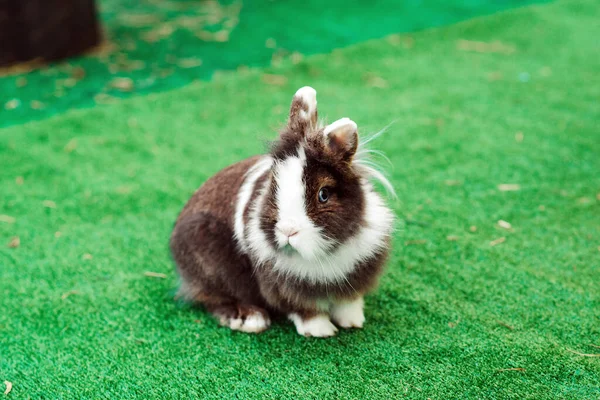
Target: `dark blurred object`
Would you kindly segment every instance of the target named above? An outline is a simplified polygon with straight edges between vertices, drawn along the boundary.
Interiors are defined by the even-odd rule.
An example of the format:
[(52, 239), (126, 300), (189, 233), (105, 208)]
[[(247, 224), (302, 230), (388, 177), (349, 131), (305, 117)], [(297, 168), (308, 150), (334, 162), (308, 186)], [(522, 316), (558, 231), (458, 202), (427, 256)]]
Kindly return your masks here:
[(98, 44), (100, 40), (99, 26), (95, 4), (95, 0), (0, 0), (0, 66), (6, 66), (11, 64), (33, 60), (54, 61), (80, 54)]

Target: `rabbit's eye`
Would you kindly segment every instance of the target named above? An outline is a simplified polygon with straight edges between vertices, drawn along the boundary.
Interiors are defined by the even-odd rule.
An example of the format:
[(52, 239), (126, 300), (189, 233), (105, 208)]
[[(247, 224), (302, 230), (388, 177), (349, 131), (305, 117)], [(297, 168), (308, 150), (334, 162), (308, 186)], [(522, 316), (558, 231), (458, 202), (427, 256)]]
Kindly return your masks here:
[(318, 194), (318, 199), (320, 203), (325, 203), (328, 201), (329, 197), (329, 190), (326, 188), (321, 188)]

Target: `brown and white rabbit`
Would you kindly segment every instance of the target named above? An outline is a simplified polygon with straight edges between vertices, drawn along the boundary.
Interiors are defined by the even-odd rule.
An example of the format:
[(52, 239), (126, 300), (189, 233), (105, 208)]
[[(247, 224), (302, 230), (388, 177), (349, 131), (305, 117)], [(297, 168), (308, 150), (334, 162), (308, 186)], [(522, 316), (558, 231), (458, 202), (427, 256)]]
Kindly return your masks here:
[(269, 312), (285, 314), (295, 325), (298, 333), (305, 336), (326, 337), (337, 333), (336, 325), (343, 328), (363, 327), (363, 296), (376, 285), (389, 251), (393, 214), (369, 182), (375, 178), (389, 186), (389, 182), (361, 156), (365, 149), (360, 149), (356, 124), (346, 117), (321, 128), (317, 122), (316, 91), (310, 87), (302, 87), (293, 97), (288, 122), (268, 155), (252, 157), (225, 168), (203, 184), (190, 199), (177, 219), (169, 244), (182, 281), (180, 293), (188, 299), (204, 305), (225, 327), (246, 332), (261, 332), (270, 326)]

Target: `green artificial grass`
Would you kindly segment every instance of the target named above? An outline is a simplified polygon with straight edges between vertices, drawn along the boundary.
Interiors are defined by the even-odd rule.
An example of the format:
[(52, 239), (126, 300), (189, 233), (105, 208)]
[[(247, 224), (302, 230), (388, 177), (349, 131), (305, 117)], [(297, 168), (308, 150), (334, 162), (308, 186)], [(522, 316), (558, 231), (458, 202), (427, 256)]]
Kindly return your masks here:
[(98, 0), (105, 40), (100, 49), (85, 57), (64, 62), (50, 68), (42, 68), (26, 74), (9, 74), (0, 68), (0, 127), (51, 116), (69, 109), (86, 107), (113, 102), (120, 98), (177, 88), (198, 79), (208, 80), (218, 71), (279, 64), (285, 59), (299, 60), (305, 55), (328, 52), (336, 48), (393, 33), (406, 32), (452, 23), (478, 15), (532, 3), (536, 0), (385, 0), (363, 0), (348, 2), (344, 0), (328, 0), (326, 5), (320, 0), (289, 0), (285, 1), (261, 0), (243, 1), (239, 0), (197, 1), (175, 0)]
[[(0, 380), (14, 384), (8, 398), (308, 398), (353, 399), (379, 398), (594, 399), (600, 397), (600, 358), (581, 354), (600, 354), (600, 131), (600, 48), (600, 5), (594, 0), (563, 1), (527, 7), (410, 35), (394, 35), (273, 67), (221, 75), (207, 83), (195, 83), (173, 91), (134, 98), (0, 130), (0, 156), (2, 160), (0, 218)], [(166, 244), (176, 215), (197, 186), (224, 166), (263, 150), (263, 143), (284, 120), (293, 91), (307, 83), (318, 90), (320, 114), (331, 120), (346, 116), (355, 119), (363, 133), (375, 132), (393, 120), (393, 126), (374, 144), (391, 159), (390, 175), (400, 199), (392, 204), (399, 218), (389, 268), (378, 291), (366, 298), (366, 327), (325, 340), (299, 337), (290, 323), (277, 324), (258, 337), (221, 328), (206, 313), (175, 302), (172, 295), (177, 282)], [(261, 78), (264, 72), (288, 77), (283, 87), (265, 84)], [(145, 271), (166, 274), (164, 279), (144, 275)], [(498, 220), (509, 221), (511, 229), (498, 227)]]

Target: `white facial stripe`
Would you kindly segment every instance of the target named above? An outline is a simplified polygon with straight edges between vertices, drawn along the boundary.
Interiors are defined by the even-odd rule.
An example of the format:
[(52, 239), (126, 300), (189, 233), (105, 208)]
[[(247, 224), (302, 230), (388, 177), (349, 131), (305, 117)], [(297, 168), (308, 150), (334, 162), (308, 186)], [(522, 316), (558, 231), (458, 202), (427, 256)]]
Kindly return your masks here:
[(235, 237), (242, 250), (247, 250), (247, 245), (244, 234), (245, 226), (243, 218), (244, 211), (246, 208), (254, 190), (257, 190), (256, 185), (256, 181), (271, 168), (273, 161), (270, 157), (264, 157), (257, 161), (246, 173), (246, 178), (239, 191), (236, 206), (234, 224)]
[[(303, 180), (304, 170), (306, 163), (306, 157), (303, 149), (299, 148), (297, 157), (288, 157), (277, 165), (275, 171), (275, 178), (277, 186), (276, 199), (276, 203), (278, 211), (278, 227), (288, 230), (302, 231), (314, 227), (306, 213), (305, 194), (305, 184)], [(282, 239), (287, 240), (287, 236)]]
[(260, 215), (265, 205), (265, 201), (267, 194), (267, 190), (271, 183), (270, 178), (265, 184), (262, 189), (256, 189), (261, 191), (256, 200), (255, 206), (250, 211), (249, 219), (246, 234), (246, 242), (249, 250), (256, 259), (255, 261), (259, 263), (264, 263), (274, 258), (276, 255), (268, 241), (265, 232), (261, 230)]

